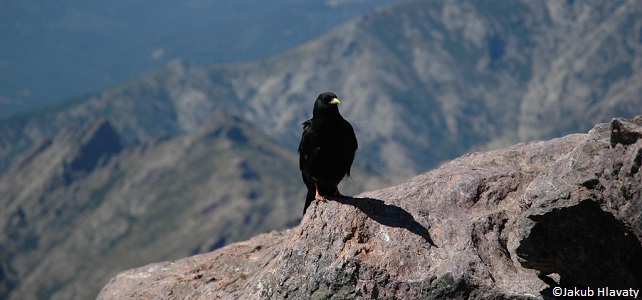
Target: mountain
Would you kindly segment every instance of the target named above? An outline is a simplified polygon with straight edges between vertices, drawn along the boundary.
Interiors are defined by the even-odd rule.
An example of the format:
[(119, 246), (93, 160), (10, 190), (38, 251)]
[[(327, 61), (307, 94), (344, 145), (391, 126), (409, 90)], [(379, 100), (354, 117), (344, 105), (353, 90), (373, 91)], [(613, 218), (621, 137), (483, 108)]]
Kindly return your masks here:
[(67, 98), (115, 86), (134, 79), (175, 59), (180, 58), (204, 64), (239, 61), (272, 55), (306, 41), (358, 15), (393, 1), (390, 0), (348, 1), (340, 0), (315, 1), (277, 0), (272, 1), (242, 0), (229, 2), (209, 0), (119, 1), (88, 1), (68, 0), (52, 3), (41, 0), (28, 0), (19, 2), (0, 2), (0, 33), (3, 45), (0, 49), (0, 118), (63, 100)]
[(320, 38), (279, 56), (245, 65), (237, 74), (214, 70), (214, 78), (225, 78), (221, 87), (233, 87), (237, 101), (245, 104), (240, 111), (251, 122), (268, 125), (268, 134), (287, 144), (296, 143), (297, 133), (291, 130), (307, 113), (306, 95), (311, 91), (332, 90), (345, 100), (342, 112), (355, 124), (362, 152), (376, 170), (387, 173), (416, 173), (477, 147), (553, 137), (587, 130), (594, 124), (618, 116), (632, 117), (641, 108), (642, 76), (639, 62), (642, 53), (640, 16), (642, 8), (636, 1), (560, 3), (556, 2), (498, 1), (409, 1), (361, 18)]
[(589, 292), (594, 296), (610, 295), (605, 290), (627, 291), (626, 298), (638, 294), (642, 285), (642, 224), (640, 220), (642, 177), (639, 171), (642, 158), (642, 115), (632, 120), (614, 119), (611, 123), (598, 124), (587, 134), (575, 134), (547, 141), (525, 143), (494, 151), (472, 153), (456, 159), (397, 186), (333, 201), (314, 201), (299, 226), (286, 230), (260, 235), (215, 251), (170, 262), (161, 262), (125, 271), (113, 278), (98, 295), (99, 300), (122, 299), (494, 299), (557, 299), (564, 290)]
[(293, 195), (305, 194), (297, 176), (298, 167), (295, 156), (266, 138), (240, 119), (216, 112), (210, 121), (192, 134), (169, 140), (123, 149), (119, 148), (119, 136), (109, 122), (104, 119), (92, 122), (83, 128), (66, 130), (54, 140), (37, 146), (19, 160), (0, 180), (0, 191), (3, 201), (0, 219), (8, 221), (2, 225), (3, 290), (14, 287), (10, 299), (85, 299), (93, 297), (110, 273), (125, 267), (212, 250), (233, 241), (249, 238), (260, 228), (283, 228), (297, 223), (300, 218), (303, 202)]
[(503, 1), (406, 1), (360, 17), (310, 42), (268, 58), (238, 63), (203, 66), (178, 59), (137, 80), (64, 103), (0, 120), (0, 271), (0, 297), (27, 299), (46, 298), (62, 299), (91, 297), (116, 271), (157, 260), (168, 260), (203, 252), (267, 231), (286, 228), (300, 219), (303, 192), (296, 163), (295, 151), (303, 121), (310, 117), (314, 99), (320, 91), (334, 91), (341, 99), (341, 112), (354, 126), (359, 142), (353, 178), (345, 180), (346, 194), (384, 187), (472, 150), (492, 148), (525, 140), (551, 138), (566, 133), (587, 131), (593, 124), (618, 116), (633, 116), (640, 107), (642, 7), (634, 1), (557, 2)]
[(222, 109), (245, 119), (275, 140), (292, 149), (296, 148), (300, 123), (309, 117), (312, 101), (318, 93), (329, 90), (342, 97), (342, 112), (354, 125), (360, 141), (360, 165), (381, 173), (410, 176), (471, 149), (551, 137), (588, 130), (592, 124), (617, 116), (630, 117), (641, 107), (642, 71), (641, 7), (636, 1), (557, 2), (497, 1), (408, 1), (363, 16), (303, 45), (270, 58), (242, 63), (204, 67), (177, 61), (134, 82), (68, 104), (62, 108), (4, 122), (0, 136), (0, 150), (3, 167), (12, 156), (43, 136), (52, 136), (68, 123), (81, 123), (95, 116), (106, 116), (122, 134), (125, 144), (194, 131), (213, 110)]

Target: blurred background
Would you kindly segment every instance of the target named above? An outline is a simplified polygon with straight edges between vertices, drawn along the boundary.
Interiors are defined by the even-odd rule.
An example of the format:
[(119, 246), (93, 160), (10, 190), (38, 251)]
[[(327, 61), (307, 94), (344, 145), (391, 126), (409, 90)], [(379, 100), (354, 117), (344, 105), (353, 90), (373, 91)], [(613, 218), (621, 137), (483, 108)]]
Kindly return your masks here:
[(0, 117), (7, 116), (111, 87), (133, 80), (178, 58), (199, 64), (209, 64), (256, 59), (280, 52), (317, 36), (349, 19), (392, 1), (388, 0), (347, 0), (325, 1), (276, 0), (269, 3), (259, 0), (225, 1), (210, 0), (110, 1), (86, 1), (64, 0), (57, 3), (35, 0), (0, 2)]
[(352, 176), (342, 182), (341, 192), (352, 195), (402, 182), (462, 154), (588, 131), (596, 123), (642, 114), (642, 3), (634, 0), (556, 1), (273, 0), (58, 1), (26, 0), (17, 2), (0, 1), (0, 267), (0, 299), (93, 299), (105, 283), (120, 271), (157, 261), (172, 260), (213, 250), (263, 232), (295, 226), (301, 219), (305, 193), (298, 167), (297, 147), (303, 121), (310, 118), (314, 100), (320, 92), (333, 91), (341, 98), (340, 112), (353, 124), (359, 143)]

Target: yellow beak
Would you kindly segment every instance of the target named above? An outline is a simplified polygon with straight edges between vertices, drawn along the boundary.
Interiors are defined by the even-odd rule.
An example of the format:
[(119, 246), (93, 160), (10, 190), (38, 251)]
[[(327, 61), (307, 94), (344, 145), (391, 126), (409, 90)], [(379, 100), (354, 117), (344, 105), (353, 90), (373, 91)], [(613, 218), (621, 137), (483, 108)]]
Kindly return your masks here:
[(331, 102), (330, 100), (330, 104), (339, 104), (340, 102), (338, 98), (333, 98)]

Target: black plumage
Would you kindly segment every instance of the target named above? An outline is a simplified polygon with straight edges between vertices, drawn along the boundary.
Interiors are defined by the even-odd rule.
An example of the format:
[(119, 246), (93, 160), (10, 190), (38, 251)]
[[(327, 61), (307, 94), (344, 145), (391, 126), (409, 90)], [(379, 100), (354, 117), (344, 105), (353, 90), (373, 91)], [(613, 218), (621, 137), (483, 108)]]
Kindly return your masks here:
[(335, 94), (327, 92), (319, 95), (315, 101), (312, 119), (303, 122), (303, 131), (301, 141), (298, 149), (300, 157), (299, 164), (303, 180), (308, 190), (304, 210), (304, 214), (308, 207), (314, 199), (323, 199), (328, 196), (341, 196), (338, 190), (338, 184), (346, 175), (350, 176), (350, 171), (358, 146), (352, 125), (341, 116), (338, 109), (339, 100)]

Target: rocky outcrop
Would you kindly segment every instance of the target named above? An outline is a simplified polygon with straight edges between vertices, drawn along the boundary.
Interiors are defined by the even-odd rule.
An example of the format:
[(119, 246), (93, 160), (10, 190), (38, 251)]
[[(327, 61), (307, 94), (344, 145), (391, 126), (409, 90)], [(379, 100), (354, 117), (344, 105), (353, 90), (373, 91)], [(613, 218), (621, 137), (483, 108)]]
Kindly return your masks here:
[(313, 202), (299, 226), (285, 231), (266, 234), (207, 253), (172, 262), (157, 263), (126, 271), (113, 278), (98, 295), (98, 299), (390, 299), (438, 299), (445, 298), (506, 299), (550, 298), (553, 286), (629, 288), (642, 289), (642, 204), (640, 167), (642, 160), (642, 116), (631, 120), (615, 119), (609, 124), (599, 124), (587, 134), (576, 134), (553, 140), (521, 144), (497, 151), (468, 154), (398, 186), (362, 194), (356, 197)]
[(520, 245), (516, 250), (522, 266), (540, 271), (542, 275), (557, 273), (563, 285), (585, 287), (607, 286), (614, 289), (642, 288), (642, 198), (642, 177), (639, 172), (642, 159), (642, 118), (638, 117), (631, 122), (623, 120), (613, 120), (610, 125), (601, 125), (594, 128), (586, 140), (548, 168), (529, 185), (527, 190), (519, 200), (519, 205), (525, 210), (520, 221)]

